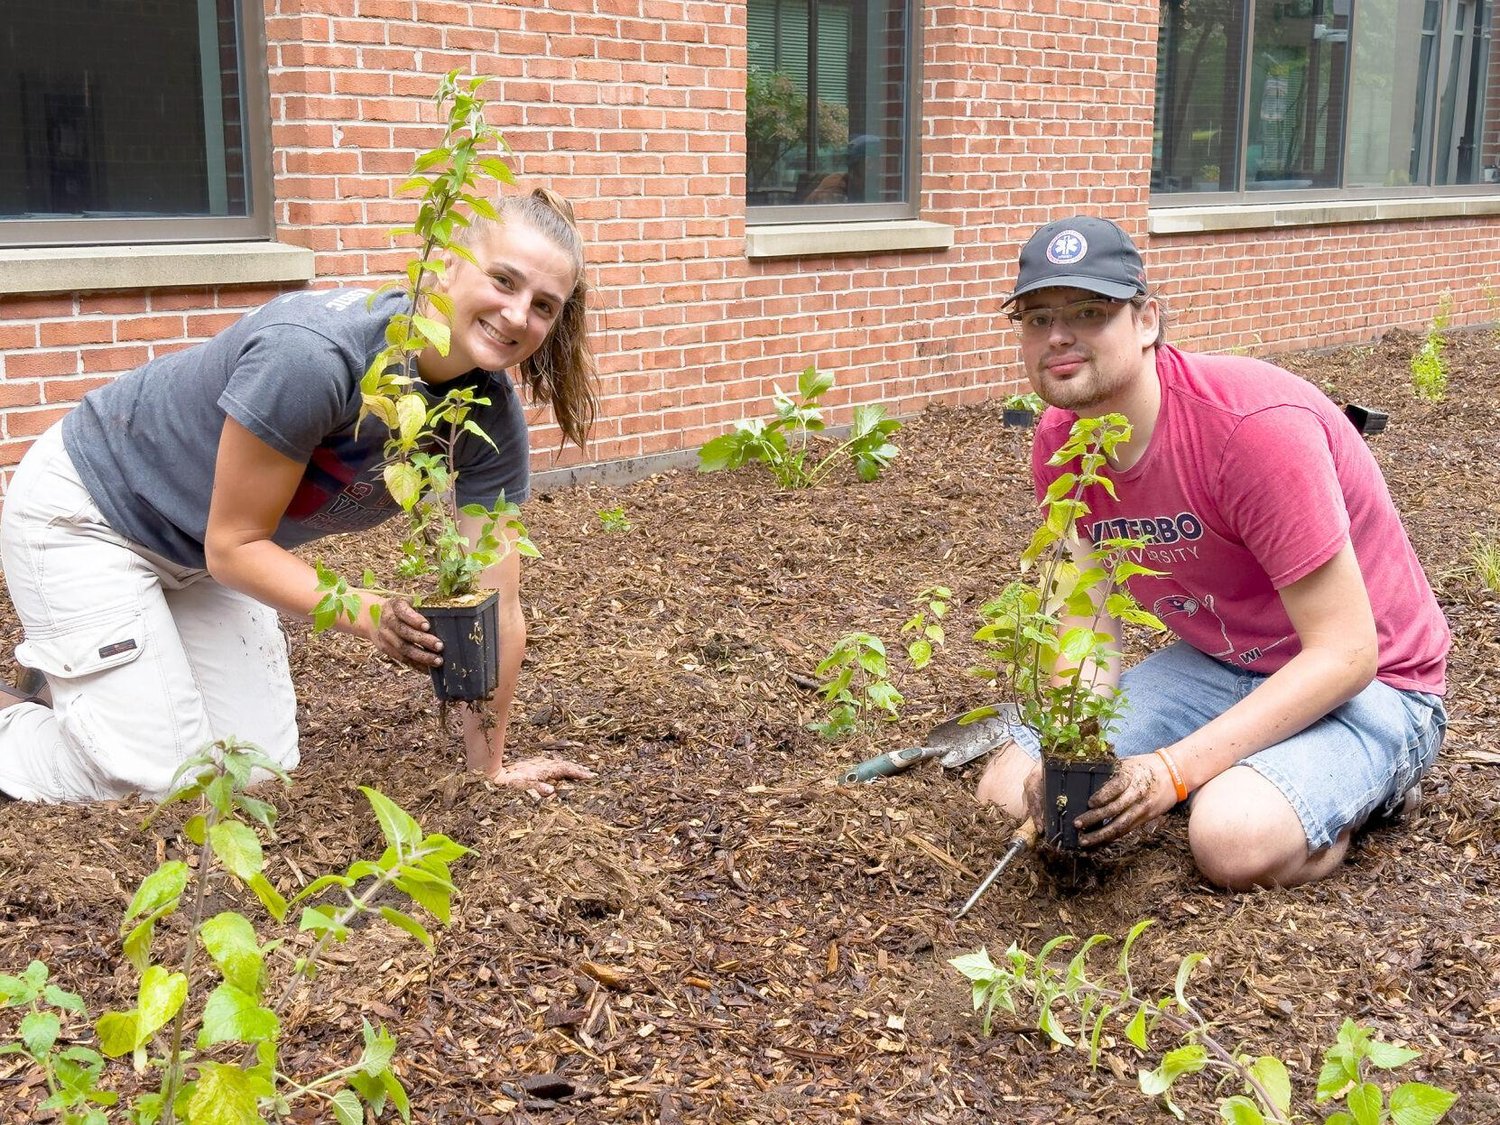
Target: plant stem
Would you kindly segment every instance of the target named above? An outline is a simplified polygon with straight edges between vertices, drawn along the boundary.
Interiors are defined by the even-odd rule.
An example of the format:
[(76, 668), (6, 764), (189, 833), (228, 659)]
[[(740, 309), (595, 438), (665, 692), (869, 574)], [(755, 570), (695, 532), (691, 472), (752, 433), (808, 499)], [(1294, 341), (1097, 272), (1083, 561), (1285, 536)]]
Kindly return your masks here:
[[(210, 805), (204, 828), (204, 843), (200, 845), (189, 931), (181, 971), (190, 983), (195, 959), (198, 936), (202, 925), (211, 857), (211, 849), (208, 833), (220, 821), (217, 811)], [(167, 1059), (167, 1070), (163, 1087), (163, 1115), (160, 1125), (172, 1125), (175, 1120), (174, 1101), (182, 1080), (181, 1050), (187, 1015), (185, 1005), (178, 1009), (173, 1021), (170, 1047)]]

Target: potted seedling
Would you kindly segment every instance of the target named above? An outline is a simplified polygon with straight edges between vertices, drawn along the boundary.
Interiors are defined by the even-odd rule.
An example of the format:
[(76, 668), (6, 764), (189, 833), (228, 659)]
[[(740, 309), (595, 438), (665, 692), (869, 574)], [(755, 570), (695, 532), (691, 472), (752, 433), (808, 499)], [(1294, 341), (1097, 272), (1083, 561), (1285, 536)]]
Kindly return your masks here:
[(1035, 392), (1011, 394), (1002, 403), (1003, 423), (1006, 427), (1027, 428), (1032, 427), (1045, 409), (1045, 402)]
[[(1043, 521), (1020, 558), (1021, 575), (980, 609), (984, 623), (974, 637), (987, 647), (985, 663), (973, 672), (997, 685), (1041, 743), (1045, 782), (1041, 838), (1054, 849), (1071, 850), (1078, 847), (1073, 820), (1087, 809), (1089, 799), (1114, 772), (1116, 759), (1108, 739), (1108, 731), (1124, 706), (1123, 694), (1095, 684), (1107, 668), (1119, 659), (1115, 636), (1101, 626), (1108, 617), (1162, 631), (1162, 622), (1139, 606), (1122, 585), (1129, 577), (1160, 574), (1132, 560), (1148, 541), (1142, 538), (1109, 537), (1090, 543), (1082, 527), (1091, 510), (1086, 499), (1096, 487), (1114, 495), (1114, 485), (1104, 472), (1110, 452), (1130, 437), (1130, 425), (1123, 415), (1110, 414), (1097, 418), (1079, 418), (1048, 464), (1069, 467), (1050, 484), (1042, 503)], [(967, 713), (965, 723), (1000, 714), (999, 706), (991, 705)]]
[[(481, 574), (514, 550), (528, 557), (538, 555), (515, 506), (502, 496), (492, 507), (456, 505), (457, 445), (462, 440), (494, 441), (470, 418), (475, 408), (489, 404), (473, 387), (456, 387), (439, 396), (420, 381), (416, 358), (429, 347), (446, 357), (450, 346), (451, 300), (435, 286), (445, 271), (445, 255), (452, 254), (474, 263), (473, 255), (453, 237), (471, 221), (463, 209), (493, 221), (499, 218), (494, 206), (476, 192), (481, 177), (511, 183), (513, 174), (502, 160), (481, 150), (504, 147), (503, 137), (484, 120), (484, 102), (477, 92), (484, 79), (461, 79), (453, 71), (442, 81), (437, 100), (448, 116), (442, 143), (417, 157), (413, 176), (401, 188), (424, 192), (414, 224), (395, 233), (416, 235), (420, 246), (401, 277), (371, 294), (395, 288), (405, 293), (406, 309), (390, 320), (386, 346), (371, 363), (362, 379), (360, 424), (384, 424), (390, 431), (385, 447), (384, 483), (409, 520), (396, 575), (414, 586), (402, 594), (420, 609), (443, 646), (443, 663), (431, 673), (440, 702), (488, 699), (497, 685), (498, 595), (475, 587)], [(323, 598), (314, 611), (315, 628), (328, 628), (342, 615), (357, 621), (362, 604), (343, 579), (320, 565), (318, 571)], [(478, 519), (480, 532), (472, 541), (460, 530), (459, 515)], [(368, 571), (363, 585), (376, 588)]]

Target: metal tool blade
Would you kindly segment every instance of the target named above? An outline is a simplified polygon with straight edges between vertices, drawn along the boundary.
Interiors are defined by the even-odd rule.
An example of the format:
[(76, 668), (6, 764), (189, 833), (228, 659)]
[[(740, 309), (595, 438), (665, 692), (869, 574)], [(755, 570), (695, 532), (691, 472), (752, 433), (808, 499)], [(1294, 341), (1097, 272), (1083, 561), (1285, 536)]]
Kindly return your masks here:
[(962, 727), (955, 718), (937, 729), (928, 743), (946, 747), (938, 762), (946, 769), (956, 768), (985, 755), (1011, 739), (1013, 725), (1020, 722), (1018, 708), (1010, 704), (999, 707), (999, 714)]
[(1007, 850), (969, 898), (954, 915), (954, 920), (962, 918), (975, 904), (1016, 856), (1036, 841), (1038, 833), (1034, 822), (1029, 817), (1019, 827)]

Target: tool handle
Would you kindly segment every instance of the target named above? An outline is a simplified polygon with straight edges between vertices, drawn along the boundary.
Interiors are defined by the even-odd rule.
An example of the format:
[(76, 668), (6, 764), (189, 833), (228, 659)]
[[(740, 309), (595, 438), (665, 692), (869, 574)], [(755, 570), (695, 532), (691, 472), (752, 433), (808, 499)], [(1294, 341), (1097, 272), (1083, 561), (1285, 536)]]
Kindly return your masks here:
[(1038, 826), (1032, 818), (1028, 817), (1017, 829), (1012, 838), (1012, 843), (1020, 843), (1024, 849), (1034, 846), (1039, 836)]
[(922, 759), (926, 752), (926, 747), (911, 747), (905, 749), (889, 752), (864, 761), (848, 770), (842, 777), (842, 784), (854, 784), (864, 782), (872, 782), (881, 777), (889, 776), (904, 770)]

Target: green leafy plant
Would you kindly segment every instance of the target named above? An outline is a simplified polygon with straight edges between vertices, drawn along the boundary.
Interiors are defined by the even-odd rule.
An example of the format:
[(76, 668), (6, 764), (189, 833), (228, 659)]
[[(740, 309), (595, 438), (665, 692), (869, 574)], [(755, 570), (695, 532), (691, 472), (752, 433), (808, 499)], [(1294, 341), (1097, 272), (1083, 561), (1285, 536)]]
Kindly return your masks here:
[[(1129, 970), (1132, 947), (1151, 922), (1146, 919), (1130, 929), (1112, 969), (1094, 975), (1089, 966), (1090, 950), (1113, 939), (1097, 933), (1082, 943), (1066, 963), (1051, 957), (1077, 943), (1073, 935), (1054, 937), (1033, 956), (1012, 943), (997, 965), (984, 948), (948, 961), (970, 982), (973, 1010), (982, 1013), (983, 1034), (990, 1034), (997, 1010), (1038, 1029), (1061, 1047), (1086, 1051), (1092, 1068), (1118, 1032), (1143, 1055), (1151, 1052), (1150, 1037), (1162, 1031), (1178, 1044), (1163, 1052), (1156, 1068), (1137, 1070), (1141, 1091), (1160, 1100), (1181, 1121), (1186, 1115), (1171, 1097), (1178, 1080), (1197, 1073), (1213, 1074), (1236, 1091), (1218, 1102), (1220, 1120), (1235, 1125), (1289, 1124), (1308, 1120), (1293, 1111), (1293, 1087), (1286, 1063), (1273, 1055), (1250, 1056), (1216, 1038), (1212, 1024), (1186, 996), (1189, 977), (1206, 955), (1194, 952), (1180, 959), (1172, 991), (1157, 997), (1140, 992)], [(1327, 1125), (1436, 1125), (1457, 1099), (1452, 1093), (1421, 1082), (1405, 1082), (1387, 1092), (1373, 1080), (1372, 1071), (1392, 1070), (1418, 1058), (1417, 1053), (1378, 1039), (1369, 1029), (1346, 1019), (1324, 1056), (1313, 1097), (1316, 1105), (1344, 1105), (1324, 1119)]]
[[(1076, 470), (1061, 473), (1049, 487), (1042, 504), (1044, 517), (1020, 559), (1022, 576), (981, 607), (982, 626), (974, 638), (987, 646), (984, 664), (970, 671), (997, 685), (1039, 737), (1045, 755), (1062, 758), (1107, 759), (1111, 754), (1105, 735), (1125, 702), (1117, 691), (1094, 690), (1095, 680), (1118, 655), (1113, 635), (1099, 626), (1106, 616), (1156, 630), (1165, 629), (1160, 620), (1139, 606), (1122, 585), (1129, 577), (1160, 574), (1131, 560), (1148, 542), (1140, 537), (1107, 537), (1091, 544), (1079, 525), (1092, 511), (1084, 498), (1089, 489), (1100, 488), (1114, 496), (1114, 484), (1104, 471), (1111, 452), (1129, 439), (1131, 427), (1123, 415), (1111, 414), (1096, 418), (1079, 418), (1049, 463), (1059, 467), (1077, 461)], [(963, 716), (968, 723), (1000, 713), (998, 706), (986, 705)], [(1034, 568), (1035, 581), (1025, 577)]]
[[(441, 143), (416, 157), (413, 174), (398, 190), (422, 192), (414, 224), (393, 233), (416, 236), (418, 248), (401, 277), (378, 288), (369, 300), (392, 288), (406, 294), (406, 310), (390, 318), (386, 346), (372, 361), (361, 380), (361, 425), (372, 416), (391, 431), (385, 446), (384, 483), (409, 520), (396, 573), (403, 580), (430, 583), (430, 592), (412, 594), (413, 603), (448, 600), (472, 594), (478, 576), (514, 549), (527, 557), (538, 555), (515, 505), (501, 497), (489, 510), (477, 504), (457, 508), (455, 450), (462, 434), (494, 447), (491, 437), (470, 417), (476, 407), (490, 404), (471, 387), (455, 387), (434, 401), (420, 391), (417, 357), (429, 347), (446, 357), (452, 340), (446, 319), (453, 315), (452, 302), (435, 287), (446, 271), (445, 257), (450, 254), (477, 265), (471, 252), (454, 238), (472, 222), (463, 209), (493, 222), (500, 219), (494, 205), (477, 192), (481, 179), (515, 182), (505, 161), (483, 150), (506, 147), (502, 135), (485, 121), (485, 101), (477, 93), (488, 79), (461, 77), (456, 70), (444, 76), (435, 99), (447, 122)], [(325, 594), (313, 612), (315, 628), (330, 628), (342, 615), (357, 621), (361, 602), (340, 577), (320, 566), (318, 589)], [(480, 520), (478, 536), (471, 541), (458, 527), (460, 514)]]
[(916, 611), (901, 627), (901, 634), (912, 633), (918, 634), (907, 646), (907, 656), (914, 669), (921, 670), (930, 663), (935, 647), (940, 647), (946, 642), (942, 622), (948, 611), (953, 597), (951, 590), (943, 585), (924, 588), (915, 598)]
[(768, 421), (758, 419), (738, 422), (733, 430), (706, 443), (699, 451), (700, 472), (738, 468), (751, 460), (762, 463), (783, 488), (810, 488), (823, 479), (842, 458), (852, 462), (860, 481), (875, 480), (900, 452), (888, 438), (901, 424), (885, 416), (885, 408), (878, 404), (855, 406), (850, 434), (818, 458), (811, 445), (811, 435), (826, 429), (819, 400), (834, 384), (834, 377), (809, 366), (799, 375), (795, 397), (778, 389), (773, 393), (774, 417)]
[(623, 505), (617, 505), (611, 508), (601, 509), (596, 513), (605, 532), (622, 532), (629, 531), (632, 526), (627, 516)]
[(1003, 400), (1002, 407), (1007, 410), (1024, 410), (1039, 418), (1046, 408), (1046, 402), (1036, 392), (1026, 392), (1009, 395)]
[(1500, 594), (1500, 540), (1493, 535), (1487, 536), (1476, 533), (1473, 537), (1470, 555), (1471, 564), (1474, 572), (1484, 586), (1493, 594)]
[(1432, 403), (1441, 402), (1445, 395), (1448, 379), (1447, 363), (1443, 356), (1445, 342), (1442, 334), (1451, 321), (1451, 296), (1445, 293), (1440, 296), (1437, 311), (1423, 339), (1421, 346), (1412, 358), (1410, 366), (1414, 391), (1419, 398)]
[[(158, 1075), (157, 1087), (133, 1098), (122, 1119), (137, 1125), (224, 1125), (289, 1119), (294, 1106), (311, 1105), (343, 1125), (363, 1123), (367, 1106), (378, 1118), (389, 1106), (409, 1122), (410, 1099), (390, 1065), (397, 1044), (388, 1031), (363, 1023), (363, 1050), (357, 1060), (314, 1079), (294, 1079), (279, 1068), (286, 1036), (295, 1029), (283, 1023), (283, 1012), (303, 981), (314, 978), (329, 945), (350, 939), (357, 916), (374, 913), (431, 948), (432, 938), (420, 920), (388, 903), (393, 893), (404, 895), (442, 923), (448, 922), (453, 889), (448, 866), (468, 851), (443, 835), (425, 834), (412, 818), (377, 790), (363, 789), (388, 845), (378, 859), (355, 862), (344, 873), (324, 875), (287, 901), (266, 877), (261, 832), (273, 834), (276, 809), (247, 790), (265, 772), (287, 781), (277, 764), (248, 745), (228, 739), (214, 743), (180, 768), (182, 783), (164, 803), (197, 802), (198, 810), (182, 827), (195, 852), (188, 858), (167, 860), (143, 880), (128, 907), (120, 931), (124, 952), (138, 976), (137, 1001), (128, 1009), (103, 1013), (92, 1025), (99, 1047), (85, 1046), (87, 1010), (81, 997), (52, 983), (47, 965), (35, 960), (18, 976), (0, 974), (0, 1007), (23, 1010), (15, 1041), (0, 1043), (0, 1054), (21, 1054), (41, 1071), (49, 1096), (38, 1106), (63, 1125), (107, 1125), (121, 1096), (103, 1085), (110, 1059), (126, 1059), (137, 1074)], [(207, 911), (237, 887), (249, 889), (275, 923), (286, 924), (296, 904), (303, 903), (295, 930), (264, 942), (247, 916), (233, 910)], [(181, 942), (158, 942), (158, 927), (185, 907), (187, 933)], [(277, 961), (289, 964), (289, 976), (278, 996), (272, 993), (272, 971)], [(158, 943), (177, 949), (174, 967), (155, 953)], [(309, 947), (293, 957), (288, 951), (298, 944)]]
[(841, 738), (871, 725), (877, 718), (891, 720), (898, 718), (903, 697), (891, 682), (891, 669), (885, 645), (879, 637), (864, 632), (855, 632), (842, 637), (814, 670), (819, 677), (828, 677), (818, 690), (828, 710), (828, 719), (808, 727), (829, 739)]

